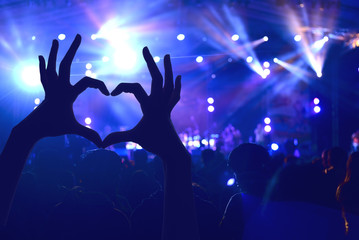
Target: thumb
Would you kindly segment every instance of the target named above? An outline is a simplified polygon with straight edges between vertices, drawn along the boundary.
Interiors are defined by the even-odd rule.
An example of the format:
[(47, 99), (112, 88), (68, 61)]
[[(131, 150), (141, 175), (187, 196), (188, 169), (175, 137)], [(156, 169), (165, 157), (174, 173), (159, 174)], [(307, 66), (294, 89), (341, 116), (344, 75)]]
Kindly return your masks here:
[(73, 133), (83, 137), (89, 140), (94, 143), (97, 147), (101, 148), (103, 147), (103, 143), (101, 138), (98, 133), (94, 130), (77, 123), (73, 132)]
[(123, 142), (133, 141), (133, 132), (132, 130), (128, 130), (130, 131), (116, 132), (112, 133), (107, 136), (106, 137), (103, 141), (103, 147), (105, 148), (114, 144), (120, 143)]

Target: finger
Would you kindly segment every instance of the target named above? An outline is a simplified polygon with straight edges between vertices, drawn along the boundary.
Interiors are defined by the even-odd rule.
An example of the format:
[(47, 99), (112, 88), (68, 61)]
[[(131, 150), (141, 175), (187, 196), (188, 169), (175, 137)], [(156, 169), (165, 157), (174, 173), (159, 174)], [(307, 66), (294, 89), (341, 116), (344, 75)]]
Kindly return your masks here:
[(47, 70), (54, 72), (56, 72), (56, 62), (59, 45), (59, 43), (55, 38), (52, 43), (52, 45), (49, 56)]
[(97, 132), (93, 130), (78, 123), (77, 123), (72, 133), (76, 134), (85, 138), (89, 140), (94, 143), (97, 147), (101, 148), (103, 147), (103, 143), (101, 138)]
[(139, 83), (120, 83), (111, 93), (112, 96), (116, 96), (122, 93), (122, 92), (135, 94), (134, 95), (139, 103), (142, 105), (144, 104), (147, 97), (148, 97), (147, 94), (143, 88)]
[(167, 54), (164, 58), (165, 77), (164, 87), (165, 99), (169, 99), (172, 93), (174, 85), (173, 82), (173, 75), (171, 62), (169, 54), (168, 56)]
[(41, 55), (37, 58), (39, 58), (39, 64), (40, 78), (42, 85), (46, 93), (47, 86), (46, 69), (46, 65), (44, 57)]
[(130, 130), (131, 131), (116, 132), (109, 134), (103, 141), (103, 147), (105, 148), (114, 144), (116, 144), (118, 143), (132, 141), (132, 131)]
[(69, 49), (60, 64), (59, 72), (59, 76), (60, 78), (65, 80), (68, 81), (70, 80), (70, 70), (72, 62), (76, 53), (81, 42), (81, 36), (78, 34), (77, 34)]
[(106, 86), (102, 81), (98, 80), (88, 77), (84, 77), (78, 82), (74, 85), (74, 88), (76, 93), (76, 97), (88, 88), (90, 87), (91, 88), (99, 89), (104, 95), (109, 96), (110, 94)]
[(156, 95), (160, 94), (162, 90), (163, 80), (162, 74), (160, 72), (152, 56), (147, 47), (146, 46), (143, 50), (143, 55), (152, 78), (151, 90), (151, 94), (155, 94)]
[(180, 100), (181, 84), (181, 75), (180, 75), (176, 77), (174, 90), (171, 96), (170, 102), (169, 103), (170, 111), (172, 111), (175, 106), (179, 101)]

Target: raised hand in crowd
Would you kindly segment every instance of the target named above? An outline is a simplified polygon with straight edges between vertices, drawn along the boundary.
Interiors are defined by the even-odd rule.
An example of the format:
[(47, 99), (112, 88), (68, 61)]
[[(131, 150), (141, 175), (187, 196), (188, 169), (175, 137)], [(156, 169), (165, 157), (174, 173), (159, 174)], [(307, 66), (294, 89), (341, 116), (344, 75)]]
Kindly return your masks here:
[(43, 56), (39, 56), (39, 65), (41, 82), (45, 92), (45, 98), (40, 105), (13, 129), (0, 157), (0, 220), (3, 227), (6, 223), (7, 217), (15, 190), (27, 157), (32, 148), (37, 141), (43, 138), (51, 136), (57, 136), (65, 134), (76, 134), (84, 137), (95, 143), (97, 146), (101, 146), (102, 142), (100, 136), (93, 130), (79, 124), (75, 118), (73, 111), (73, 103), (80, 94), (89, 87), (98, 89), (105, 95), (110, 95), (103, 82), (87, 77), (85, 77), (74, 85), (70, 84), (70, 70), (72, 61), (81, 42), (81, 36), (77, 35), (60, 64), (59, 72), (56, 71), (56, 61), (59, 44), (57, 40), (53, 41), (47, 65)]
[(149, 96), (140, 84), (136, 83), (120, 83), (110, 95), (116, 96), (124, 92), (134, 94), (140, 105), (143, 113), (143, 117), (135, 127), (129, 131), (112, 133), (104, 139), (104, 146), (108, 146), (117, 143), (127, 141), (132, 141), (137, 143), (147, 150), (161, 157), (163, 163), (165, 175), (164, 194), (164, 213), (162, 231), (162, 239), (199, 239), (198, 235), (198, 231), (194, 209), (194, 205), (191, 181), (191, 157), (180, 140), (171, 121), (171, 111), (180, 99), (181, 83), (181, 76), (177, 76), (174, 85), (170, 55), (165, 55), (164, 60), (165, 74), (164, 79), (147, 47), (143, 48), (143, 55), (152, 78), (151, 91)]

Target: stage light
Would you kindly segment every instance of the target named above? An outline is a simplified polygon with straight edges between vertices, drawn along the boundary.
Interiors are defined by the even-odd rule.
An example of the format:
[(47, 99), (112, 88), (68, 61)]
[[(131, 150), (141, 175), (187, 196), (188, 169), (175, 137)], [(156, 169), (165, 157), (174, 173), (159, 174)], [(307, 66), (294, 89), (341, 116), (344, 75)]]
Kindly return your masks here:
[(198, 56), (196, 59), (197, 62), (199, 63), (203, 62), (203, 57), (202, 56)]
[(320, 78), (322, 77), (322, 73), (321, 72), (317, 72), (317, 77)]
[(96, 34), (92, 34), (91, 37), (92, 40), (96, 40), (97, 39), (97, 35)]
[(194, 140), (193, 142), (193, 146), (197, 148), (200, 148), (201, 145), (199, 140)]
[(268, 36), (264, 36), (263, 39), (263, 41), (267, 42), (269, 40)]
[(85, 120), (84, 120), (87, 125), (89, 125), (93, 122), (92, 121), (90, 117), (86, 117)]
[[(216, 74), (212, 74), (211, 77), (213, 79), (217, 78), (216, 77)], [(359, 72), (359, 67), (358, 70)]]
[(156, 63), (158, 63), (160, 61), (160, 57), (158, 56), (156, 56), (153, 58)]
[(280, 148), (279, 147), (277, 143), (272, 143), (271, 145), (271, 149), (274, 151), (276, 151)]
[(263, 64), (263, 65), (265, 68), (269, 68), (270, 67), (270, 63), (267, 61), (266, 60)]
[(247, 63), (251, 63), (253, 61), (253, 57), (249, 56), (246, 58)]
[(109, 61), (109, 57), (105, 56), (102, 58), (103, 63), (104, 62), (108, 62)]
[(210, 105), (212, 106), (208, 106), (208, 110), (209, 112), (213, 112), (214, 110), (214, 106)]
[(92, 64), (91, 63), (87, 63), (86, 65), (86, 69), (90, 70), (92, 68)]
[(126, 71), (129, 72), (129, 70), (134, 70), (134, 69), (136, 66), (137, 60), (137, 56), (135, 52), (130, 47), (130, 46), (123, 45), (122, 47), (118, 47), (114, 55), (114, 63), (118, 68), (121, 72), (121, 70), (125, 72), (126, 74)]
[(278, 63), (279, 61), (279, 59), (278, 58), (274, 58), (273, 61), (274, 63)]
[(320, 101), (318, 98), (314, 98), (313, 101), (314, 104), (317, 105), (321, 102)]
[(264, 128), (264, 131), (268, 133), (271, 132), (272, 129), (270, 125), (266, 125)]
[(208, 142), (207, 139), (202, 139), (201, 142), (204, 146), (208, 146)]
[(32, 36), (32, 40), (36, 40), (36, 36)]
[(209, 145), (212, 147), (216, 146), (215, 145), (215, 139), (210, 139), (209, 141)]
[(268, 69), (264, 69), (263, 72), (262, 77), (265, 79), (269, 74), (270, 76), (270, 70)]
[(326, 42), (330, 41), (329, 40), (329, 37), (327, 36), (326, 36), (322, 39)]
[(295, 35), (294, 40), (297, 42), (301, 41), (302, 38), (301, 35)]
[(266, 124), (270, 124), (271, 123), (271, 119), (269, 117), (265, 117), (267, 118), (264, 118), (264, 123)]
[(294, 139), (293, 142), (296, 147), (298, 144), (298, 139)]
[(227, 186), (233, 186), (235, 182), (235, 179), (234, 178), (230, 178), (227, 182)]
[(59, 34), (58, 37), (59, 40), (64, 40), (66, 37), (66, 35), (64, 34)]
[(132, 142), (127, 142), (126, 145), (126, 149), (129, 150), (134, 150), (136, 148), (136, 144)]
[(34, 101), (35, 104), (38, 105), (39, 105), (41, 101), (40, 100), (39, 98), (36, 98)]
[(207, 102), (210, 104), (213, 104), (214, 103), (214, 99), (212, 97), (208, 97), (210, 98), (207, 98)]
[(27, 66), (23, 68), (21, 76), (22, 76), (22, 80), (25, 85), (29, 87), (36, 87), (41, 85), (40, 77), (39, 68), (38, 66)]
[(97, 74), (95, 73), (93, 73), (89, 76), (92, 78), (96, 79), (97, 78)]
[(234, 60), (232, 58), (228, 58), (228, 62), (232, 62)]
[(239, 35), (237, 34), (235, 34), (231, 37), (233, 41), (238, 41), (239, 39)]
[(87, 77), (91, 77), (92, 73), (92, 71), (90, 70), (86, 70), (85, 74)]
[(319, 113), (321, 110), (322, 109), (318, 106), (315, 106), (313, 109), (315, 113)]
[(178, 33), (177, 38), (179, 41), (183, 41), (185, 39), (185, 35), (183, 34), (179, 34)]

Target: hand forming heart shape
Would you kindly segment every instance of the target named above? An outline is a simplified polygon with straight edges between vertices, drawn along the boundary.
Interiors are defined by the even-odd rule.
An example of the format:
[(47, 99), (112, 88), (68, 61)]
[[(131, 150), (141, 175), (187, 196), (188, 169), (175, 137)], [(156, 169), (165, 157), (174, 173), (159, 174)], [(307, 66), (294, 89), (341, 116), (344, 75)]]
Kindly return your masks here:
[(112, 91), (111, 95), (116, 96), (124, 92), (133, 94), (140, 103), (143, 116), (139, 123), (131, 130), (123, 132), (116, 132), (109, 135), (102, 141), (97, 132), (82, 125), (76, 121), (73, 111), (73, 103), (80, 94), (89, 87), (99, 89), (104, 95), (109, 96), (109, 92), (104, 83), (98, 80), (87, 77), (85, 77), (73, 86), (70, 82), (70, 70), (72, 61), (81, 42), (81, 36), (77, 35), (65, 56), (60, 64), (58, 75), (56, 71), (56, 60), (59, 44), (57, 40), (53, 41), (46, 69), (44, 56), (39, 56), (39, 64), (41, 80), (45, 93), (45, 99), (31, 114), (22, 121), (19, 125), (26, 126), (28, 133), (37, 139), (49, 136), (57, 136), (65, 134), (76, 134), (84, 137), (93, 142), (99, 147), (106, 147), (119, 142), (128, 141), (132, 141), (139, 144), (147, 150), (159, 155), (163, 155), (167, 152), (160, 149), (166, 148), (158, 140), (165, 139), (169, 147), (167, 151), (171, 151), (170, 146), (177, 146), (180, 142), (170, 118), (171, 111), (180, 99), (181, 81), (181, 76), (177, 76), (174, 85), (170, 56), (166, 55), (164, 59), (165, 73), (165, 79), (163, 87), (163, 78), (147, 47), (143, 48), (143, 55), (146, 62), (152, 78), (151, 92), (148, 96), (141, 85), (137, 83), (121, 83)]

